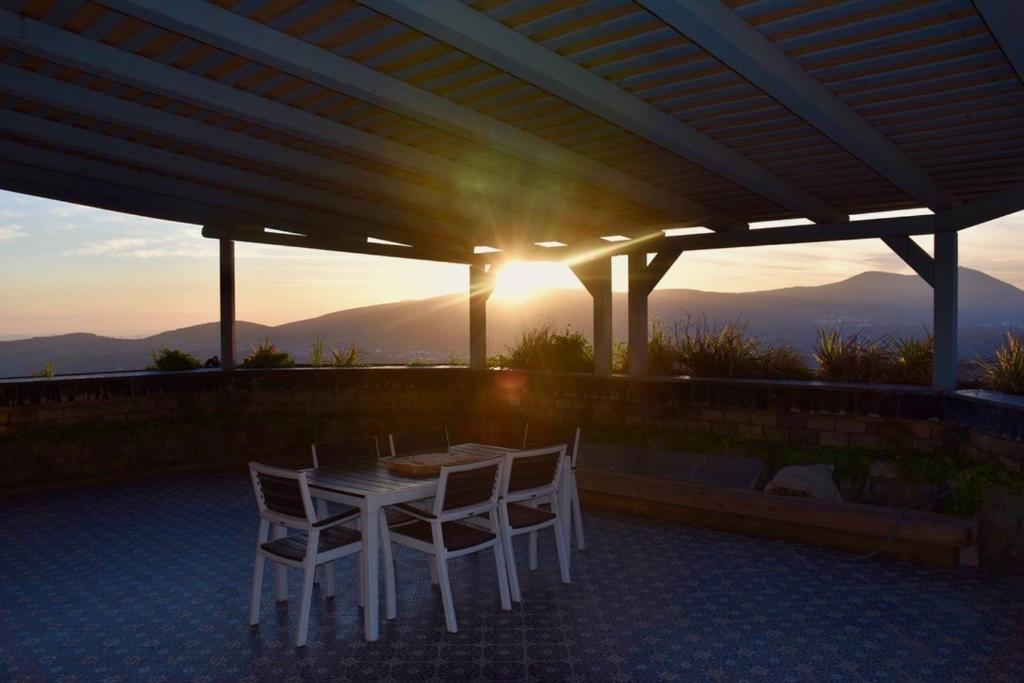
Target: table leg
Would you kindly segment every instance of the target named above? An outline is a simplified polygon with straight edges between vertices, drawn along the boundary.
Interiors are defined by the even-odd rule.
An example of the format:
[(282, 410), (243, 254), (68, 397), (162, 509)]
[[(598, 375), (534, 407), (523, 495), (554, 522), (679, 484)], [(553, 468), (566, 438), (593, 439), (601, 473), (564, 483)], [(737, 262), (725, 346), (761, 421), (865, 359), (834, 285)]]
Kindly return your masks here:
[(362, 526), (362, 548), (361, 559), (363, 563), (363, 573), (366, 583), (366, 590), (364, 610), (364, 628), (366, 641), (376, 641), (379, 637), (379, 545), (379, 523), (380, 507), (364, 505), (364, 522)]

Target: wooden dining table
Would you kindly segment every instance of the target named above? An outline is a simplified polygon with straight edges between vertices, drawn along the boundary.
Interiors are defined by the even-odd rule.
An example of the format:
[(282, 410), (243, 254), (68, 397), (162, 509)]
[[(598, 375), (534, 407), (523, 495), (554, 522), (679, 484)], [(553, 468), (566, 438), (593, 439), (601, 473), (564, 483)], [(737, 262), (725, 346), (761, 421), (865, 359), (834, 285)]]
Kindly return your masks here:
[[(366, 588), (364, 611), (364, 637), (368, 642), (379, 639), (380, 621), (379, 590), (379, 522), (381, 511), (386, 506), (429, 498), (435, 495), (438, 481), (436, 477), (411, 477), (395, 473), (389, 467), (389, 457), (359, 461), (341, 466), (306, 469), (310, 492), (314, 497), (358, 507), (362, 515), (362, 550), (360, 557)], [(466, 455), (477, 455), (482, 459), (501, 456), (516, 449), (473, 443), (465, 443), (449, 447), (448, 451)]]

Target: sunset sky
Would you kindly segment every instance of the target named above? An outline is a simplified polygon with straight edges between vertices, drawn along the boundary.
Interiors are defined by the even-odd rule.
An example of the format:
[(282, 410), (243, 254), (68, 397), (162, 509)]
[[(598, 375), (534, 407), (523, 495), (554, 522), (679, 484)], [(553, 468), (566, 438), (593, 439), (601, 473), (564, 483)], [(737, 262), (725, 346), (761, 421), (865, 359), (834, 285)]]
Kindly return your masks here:
[[(118, 336), (137, 336), (214, 320), (218, 317), (217, 244), (200, 236), (199, 226), (159, 221), (0, 191), (0, 339), (83, 331)], [(345, 308), (465, 291), (468, 279), (465, 266), (244, 244), (236, 246), (238, 319), (274, 324), (311, 317)], [(731, 292), (833, 282), (869, 269), (908, 273), (909, 269), (878, 240), (709, 251), (684, 254), (659, 286)], [(1018, 248), (1024, 227), (1024, 212), (961, 233), (961, 265), (975, 268), (1024, 288), (1024, 251)], [(579, 287), (569, 269), (560, 265), (510, 266), (495, 295), (513, 298), (536, 293), (537, 286)], [(614, 288), (625, 290), (625, 258), (616, 258)], [(930, 250), (929, 238), (919, 242)]]

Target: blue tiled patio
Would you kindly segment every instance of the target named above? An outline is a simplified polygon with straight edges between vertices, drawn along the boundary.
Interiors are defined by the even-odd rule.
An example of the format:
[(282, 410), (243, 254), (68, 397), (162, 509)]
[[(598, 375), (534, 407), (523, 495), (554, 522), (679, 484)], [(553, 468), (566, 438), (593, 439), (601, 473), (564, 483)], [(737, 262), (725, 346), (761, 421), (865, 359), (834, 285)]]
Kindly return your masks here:
[[(871, 681), (923, 680), (1019, 681), (1024, 679), (1024, 596), (1018, 588), (974, 570), (941, 571), (881, 560), (868, 560), (779, 543), (588, 511), (588, 550), (574, 553), (573, 585), (559, 584), (550, 538), (541, 543), (541, 569), (524, 578), (524, 604), (510, 613), (500, 611), (490, 555), (455, 560), (452, 570), (460, 633), (446, 634), (439, 596), (432, 588), (422, 556), (399, 553), (399, 619), (386, 623), (379, 643), (364, 643), (356, 600), (354, 562), (343, 563), (336, 600), (315, 593), (308, 648), (293, 648), (297, 605), (274, 605), (268, 571), (261, 627), (250, 630), (245, 617), (258, 513), (246, 475), (175, 476), (126, 486), (54, 494), (0, 503), (0, 543), (4, 567), (0, 584), (0, 679), (16, 681), (562, 680)], [(292, 573), (292, 596), (296, 596), (298, 577)]]

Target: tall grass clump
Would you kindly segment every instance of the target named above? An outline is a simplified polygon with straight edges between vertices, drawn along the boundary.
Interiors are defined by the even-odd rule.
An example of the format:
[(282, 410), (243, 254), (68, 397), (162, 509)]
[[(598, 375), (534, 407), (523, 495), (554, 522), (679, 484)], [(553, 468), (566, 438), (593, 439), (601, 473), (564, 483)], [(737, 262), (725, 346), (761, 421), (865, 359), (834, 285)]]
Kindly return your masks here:
[(334, 367), (355, 367), (361, 365), (362, 353), (361, 349), (354, 344), (352, 344), (341, 350), (334, 348), (331, 349), (331, 365)]
[(934, 350), (934, 339), (932, 335), (928, 334), (921, 338), (911, 336), (895, 340), (892, 345), (894, 356), (888, 381), (901, 384), (928, 385), (932, 381)]
[(981, 383), (985, 388), (1008, 393), (1024, 394), (1024, 333), (1018, 332), (1006, 332), (1004, 339), (1004, 344), (996, 350), (990, 359), (980, 359), (976, 361), (981, 371)]
[(521, 369), (549, 370), (563, 372), (591, 372), (593, 368), (593, 353), (591, 345), (584, 335), (578, 332), (572, 332), (568, 327), (561, 333), (555, 331), (549, 323), (523, 331), (517, 342), (507, 348), (505, 353), (490, 359), (490, 364), (494, 366)]
[(147, 370), (168, 371), (180, 371), (196, 369), (202, 366), (201, 360), (192, 355), (183, 351), (162, 346), (157, 350), (151, 352), (152, 363), (147, 368)]
[(889, 341), (884, 338), (871, 338), (859, 332), (844, 336), (841, 330), (833, 330), (819, 329), (816, 346), (813, 356), (818, 368), (819, 378), (832, 381), (876, 383), (888, 381), (893, 363), (893, 355)]
[(51, 361), (47, 361), (42, 368), (38, 371), (32, 373), (32, 377), (41, 378), (46, 378), (55, 376), (55, 366)]
[(818, 377), (828, 381), (928, 385), (931, 381), (934, 350), (934, 338), (928, 334), (922, 337), (911, 336), (894, 339), (888, 336), (870, 337), (860, 332), (845, 334), (840, 330), (819, 329), (814, 354)]
[[(682, 374), (681, 365), (681, 355), (677, 341), (663, 330), (656, 322), (652, 328), (648, 343), (648, 373), (654, 375), (677, 375)], [(626, 364), (628, 369), (628, 358)]]
[(753, 375), (759, 349), (757, 341), (748, 334), (746, 325), (732, 322), (721, 325), (712, 325), (704, 318), (696, 320), (688, 319), (681, 331), (677, 327), (677, 343), (681, 367), (686, 374), (705, 377), (741, 377)]
[(807, 379), (811, 377), (811, 373), (798, 352), (790, 346), (766, 344), (751, 335), (745, 323), (731, 322), (719, 325), (710, 324), (704, 317), (696, 321), (689, 319), (681, 330), (677, 329), (677, 344), (682, 372), (695, 376), (770, 379)]
[(250, 352), (241, 362), (240, 367), (248, 369), (288, 368), (295, 366), (295, 360), (289, 353), (277, 350), (275, 346), (266, 338), (262, 343), (253, 346)]
[(310, 365), (315, 368), (319, 368), (323, 365), (325, 349), (325, 345), (321, 335), (317, 334), (310, 351)]

